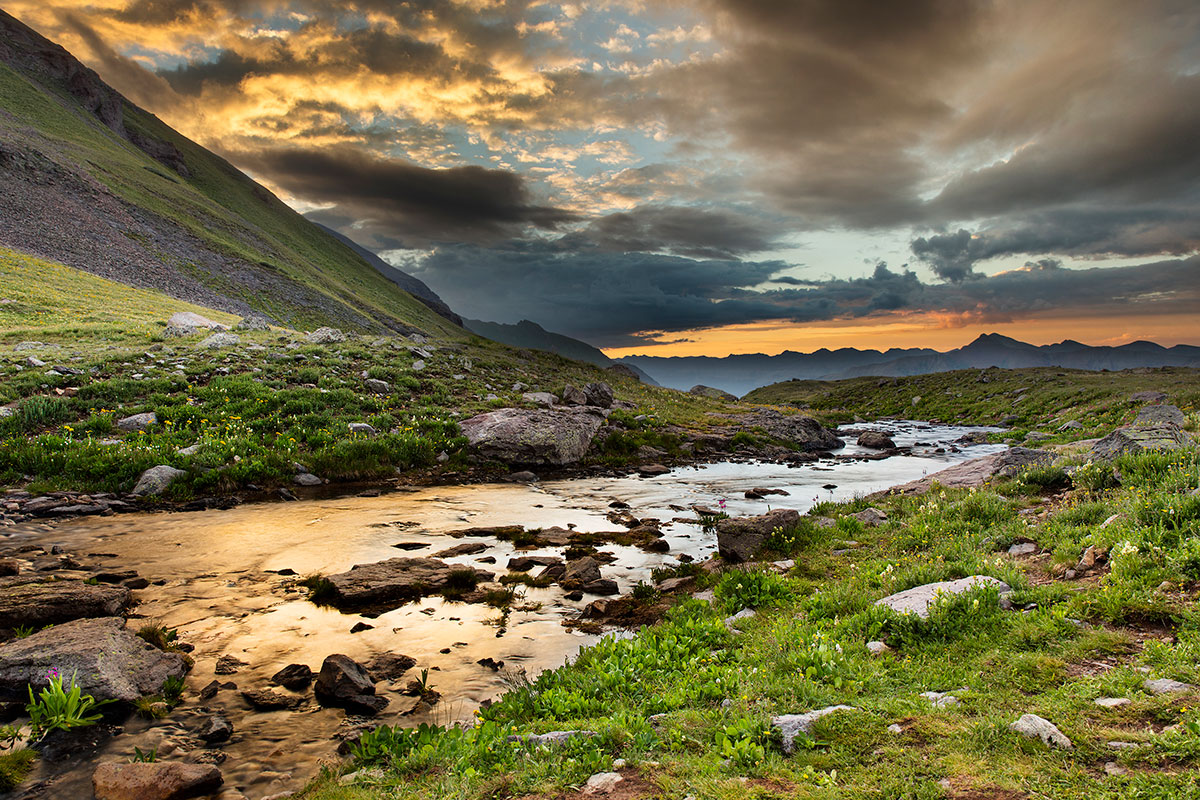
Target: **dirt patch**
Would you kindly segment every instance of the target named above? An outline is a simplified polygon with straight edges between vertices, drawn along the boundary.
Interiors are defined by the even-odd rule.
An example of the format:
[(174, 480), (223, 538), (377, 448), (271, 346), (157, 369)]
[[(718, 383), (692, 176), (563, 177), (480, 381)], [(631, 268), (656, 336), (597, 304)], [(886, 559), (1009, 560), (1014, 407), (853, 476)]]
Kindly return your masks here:
[(617, 771), (622, 775), (623, 780), (607, 793), (586, 794), (582, 790), (566, 793), (543, 795), (525, 795), (515, 800), (662, 800), (665, 796), (660, 788), (631, 768)]
[(1026, 792), (1002, 788), (995, 786), (980, 786), (974, 785), (970, 777), (956, 776), (948, 779), (950, 787), (948, 796), (954, 800), (1026, 800), (1031, 796)]

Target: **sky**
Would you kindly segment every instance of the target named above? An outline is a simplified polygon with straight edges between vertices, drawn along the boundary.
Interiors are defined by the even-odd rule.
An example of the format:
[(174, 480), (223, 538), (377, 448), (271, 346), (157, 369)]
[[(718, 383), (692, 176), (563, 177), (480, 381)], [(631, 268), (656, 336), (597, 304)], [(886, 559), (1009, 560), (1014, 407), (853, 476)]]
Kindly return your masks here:
[(631, 0), (564, 2), (538, 0), (0, 0), (5, 9), (74, 53), (126, 96), (264, 183), (300, 212), (343, 232), (429, 284), (462, 316), (511, 323), (525, 318), (621, 355), (716, 355), (841, 347), (958, 346), (992, 330), (1041, 345), (1069, 338), (1097, 345), (1137, 340), (1200, 344), (1200, 4), (1190, 0)]

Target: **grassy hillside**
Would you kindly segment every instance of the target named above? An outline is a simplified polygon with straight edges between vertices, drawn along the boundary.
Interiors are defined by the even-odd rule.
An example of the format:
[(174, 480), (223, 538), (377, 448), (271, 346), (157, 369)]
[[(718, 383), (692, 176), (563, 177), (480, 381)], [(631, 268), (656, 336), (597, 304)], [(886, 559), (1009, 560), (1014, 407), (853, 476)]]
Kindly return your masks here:
[[(363, 330), (412, 327), (441, 335), (454, 335), (458, 330), (387, 280), (344, 244), (313, 225), (232, 166), (164, 125), (160, 120), (127, 102), (123, 104), (124, 126), (131, 134), (173, 144), (183, 156), (189, 175), (179, 175), (106, 127), (52, 80), (41, 81), (0, 63), (0, 149), (16, 154), (8, 159), (23, 164), (24, 172), (13, 171), (9, 190), (29, 192), (31, 199), (23, 208), (51, 215), (64, 194), (77, 196), (87, 204), (88, 180), (95, 180), (132, 218), (109, 214), (111, 225), (96, 226), (86, 233), (99, 241), (90, 253), (57, 252), (52, 237), (32, 243), (31, 248), (91, 272), (103, 258), (105, 240), (115, 236), (121, 248), (133, 247), (146, 263), (159, 265), (184, 279), (153, 281), (151, 270), (130, 269), (128, 281), (152, 285), (182, 297), (192, 281), (232, 305), (245, 304), (293, 327), (310, 329), (329, 322)], [(52, 216), (29, 219), (30, 225), (55, 227)], [(26, 221), (8, 220), (17, 229)]]
[[(1024, 437), (1030, 430), (1049, 435), (1049, 441), (1064, 441), (1102, 435), (1115, 427), (1130, 422), (1144, 403), (1131, 401), (1131, 395), (1140, 391), (1161, 391), (1197, 423), (1196, 411), (1200, 408), (1200, 370), (1172, 367), (1114, 372), (1097, 372), (1054, 368), (965, 370), (897, 378), (866, 377), (836, 381), (788, 381), (756, 389), (743, 399), (750, 402), (810, 409), (816, 416), (834, 422), (891, 417), (991, 425), (1002, 424), (1014, 429), (1008, 436)], [(1064, 424), (1075, 421), (1084, 427), (1059, 431)]]
[[(239, 343), (213, 350), (200, 346), (206, 334), (164, 339), (165, 320), (175, 311), (190, 310), (226, 323), (237, 318), (0, 247), (0, 485), (18, 485), (36, 493), (53, 490), (129, 492), (143, 470), (162, 463), (189, 471), (168, 490), (171, 498), (290, 486), (297, 462), (331, 482), (378, 481), (412, 469), (459, 470), (468, 465), (456, 420), (497, 407), (522, 406), (522, 391), (560, 392), (565, 384), (608, 380), (619, 398), (637, 404), (634, 410), (614, 412), (611, 423), (624, 429), (599, 456), (612, 464), (635, 460), (638, 443), (660, 443), (659, 429), (671, 424), (700, 430), (713, 423), (708, 413), (728, 408), (721, 403), (655, 387), (548, 353), (520, 351), (478, 337), (436, 336), (418, 341), (396, 336), (352, 335), (343, 343), (315, 345), (294, 330), (238, 331)], [(123, 433), (114, 425), (121, 417), (153, 410), (159, 422), (145, 433)], [(364, 377), (386, 381), (392, 390), (376, 394), (367, 389)], [(351, 422), (368, 422), (378, 434), (351, 433)], [(16, 349), (23, 342), (40, 342), (46, 347)], [(66, 366), (72, 374), (59, 375), (52, 368)], [(197, 445), (195, 453), (176, 452)]]

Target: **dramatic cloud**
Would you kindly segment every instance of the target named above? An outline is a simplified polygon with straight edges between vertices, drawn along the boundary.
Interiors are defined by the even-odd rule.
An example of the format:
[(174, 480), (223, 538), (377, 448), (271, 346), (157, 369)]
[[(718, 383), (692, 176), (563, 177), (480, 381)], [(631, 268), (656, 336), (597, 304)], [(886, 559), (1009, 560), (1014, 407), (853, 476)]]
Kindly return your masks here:
[[(129, 97), (271, 186), (298, 208), (412, 267), (467, 316), (514, 321), (523, 317), (607, 342), (634, 341), (646, 331), (675, 331), (776, 319), (802, 322), (924, 311), (977, 322), (1088, 307), (1135, 320), (1195, 291), (1200, 218), (1200, 5), (1188, 0), (910, 0), (704, 0), (569, 2), (481, 0), (9, 0), (5, 8), (73, 50)], [(865, 264), (911, 264), (856, 278)]]

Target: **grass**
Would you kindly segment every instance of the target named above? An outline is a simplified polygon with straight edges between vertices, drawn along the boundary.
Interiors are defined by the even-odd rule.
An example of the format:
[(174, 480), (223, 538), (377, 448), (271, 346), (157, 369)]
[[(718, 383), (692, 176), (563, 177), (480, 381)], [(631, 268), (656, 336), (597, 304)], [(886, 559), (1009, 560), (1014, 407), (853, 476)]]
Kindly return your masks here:
[[(569, 663), (509, 692), (480, 712), (473, 728), (383, 730), (365, 740), (346, 770), (375, 765), (382, 775), (343, 787), (332, 769), (303, 792), (304, 798), (481, 798), (563, 795), (622, 758), (647, 782), (637, 798), (940, 798), (944, 797), (1200, 798), (1200, 695), (1154, 696), (1141, 687), (1148, 676), (1200, 683), (1200, 617), (1195, 612), (1200, 550), (1200, 453), (1193, 450), (1122, 457), (1115, 465), (1122, 483), (1098, 488), (1060, 476), (1075, 470), (1032, 471), (977, 489), (878, 498), (889, 522), (869, 529), (848, 517), (867, 503), (823, 504), (818, 511), (838, 521), (827, 535), (780, 532), (798, 565), (786, 574), (745, 565), (698, 577), (697, 588), (713, 586), (716, 601), (678, 600), (662, 621), (625, 640), (604, 639)], [(877, 598), (921, 584), (978, 574), (995, 576), (1012, 586), (1015, 611), (1001, 610), (997, 589), (984, 587), (937, 603), (926, 621), (873, 605)], [(824, 717), (787, 756), (769, 718), (836, 704), (856, 709)], [(1046, 717), (1073, 741), (1074, 750), (1057, 751), (1010, 731), (1008, 725), (1027, 712)], [(553, 730), (594, 731), (564, 748), (531, 749), (508, 737)], [(1089, 545), (1104, 553), (1096, 571), (1072, 582), (1055, 577), (1055, 564), (1075, 562)], [(1005, 552), (1016, 541), (1035, 541), (1041, 553), (1018, 560)], [(920, 694), (952, 691), (959, 703), (938, 708)], [(832, 541), (852, 532), (860, 547), (834, 556)], [(723, 617), (748, 606), (758, 611), (731, 631)], [(1127, 706), (1103, 710), (1092, 701), (1105, 696), (1130, 698)], [(884, 639), (894, 652), (871, 657), (864, 643)], [(1137, 750), (1111, 751), (1108, 741), (1138, 742)], [(1110, 776), (1103, 767), (1111, 760), (1127, 772)]]
[[(20, 485), (34, 492), (65, 490), (120, 492), (131, 490), (144, 469), (163, 463), (188, 472), (168, 489), (167, 500), (290, 486), (298, 464), (332, 483), (379, 482), (413, 470), (457, 471), (471, 465), (456, 420), (505, 405), (523, 406), (518, 383), (546, 392), (603, 379), (636, 408), (614, 412), (609, 422), (623, 442), (618, 448), (601, 441), (596, 461), (607, 464), (636, 463), (638, 446), (676, 442), (676, 429), (704, 430), (724, 404), (644, 384), (548, 353), (519, 351), (479, 338), (430, 338), (431, 358), (422, 358), (407, 349), (414, 343), (397, 337), (352, 336), (340, 345), (308, 345), (299, 333), (283, 329), (238, 333), (241, 343), (229, 349), (209, 350), (198, 347), (205, 334), (163, 340), (161, 333), (167, 315), (186, 309), (232, 324), (234, 317), (172, 300), (157, 292), (124, 286), (65, 266), (0, 248), (0, 296), (15, 302), (0, 304), (0, 403), (13, 409), (0, 423), (0, 486)], [(118, 419), (140, 412), (155, 412), (158, 423), (145, 432), (124, 433), (115, 426)], [(389, 382), (393, 392), (381, 395), (366, 391), (363, 375)], [(52, 347), (26, 351), (7, 349), (22, 341), (43, 341)], [(351, 422), (367, 422), (379, 432), (373, 436), (350, 432)], [(53, 365), (68, 365), (77, 375), (46, 374)], [(30, 355), (47, 363), (43, 368), (26, 364)], [(414, 370), (416, 360), (426, 361), (424, 370)]]
[(30, 773), (36, 760), (36, 751), (25, 748), (20, 748), (8, 752), (0, 753), (0, 792), (9, 792), (16, 788)]
[[(1142, 404), (1129, 399), (1134, 392), (1150, 390), (1166, 392), (1169, 401), (1190, 415), (1193, 430), (1200, 421), (1195, 409), (1200, 408), (1200, 370), (1178, 367), (1113, 372), (1097, 372), (1056, 368), (966, 370), (896, 378), (865, 377), (835, 381), (798, 380), (778, 383), (751, 391), (743, 401), (807, 409), (826, 422), (850, 422), (857, 416), (868, 420), (889, 417), (924, 419), (966, 424), (1005, 425), (1013, 429), (1004, 436), (1020, 440), (1033, 430), (1043, 441), (1053, 443), (1101, 436), (1119, 426), (1131, 422)], [(1076, 422), (1082, 427), (1061, 427)]]

